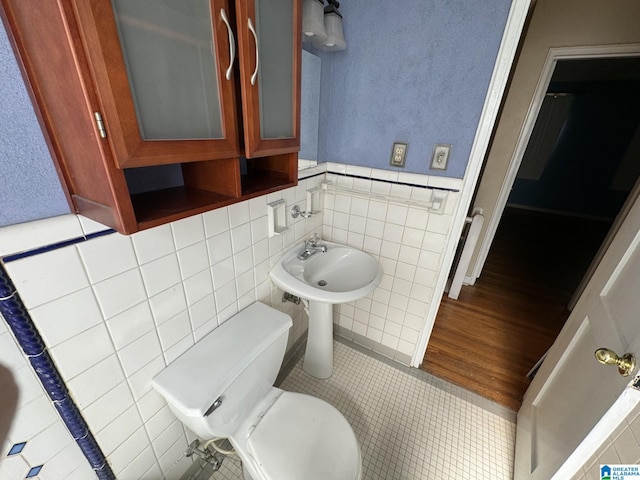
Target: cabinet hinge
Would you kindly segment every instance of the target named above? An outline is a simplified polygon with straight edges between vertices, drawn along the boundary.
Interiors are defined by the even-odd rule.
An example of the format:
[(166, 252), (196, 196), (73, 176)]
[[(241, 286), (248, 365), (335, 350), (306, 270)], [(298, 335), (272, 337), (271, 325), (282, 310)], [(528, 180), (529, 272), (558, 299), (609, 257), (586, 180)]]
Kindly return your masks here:
[(101, 112), (94, 112), (94, 115), (99, 133), (100, 133), (100, 137), (104, 139), (105, 138), (107, 137), (107, 133), (104, 124), (104, 122), (100, 113)]

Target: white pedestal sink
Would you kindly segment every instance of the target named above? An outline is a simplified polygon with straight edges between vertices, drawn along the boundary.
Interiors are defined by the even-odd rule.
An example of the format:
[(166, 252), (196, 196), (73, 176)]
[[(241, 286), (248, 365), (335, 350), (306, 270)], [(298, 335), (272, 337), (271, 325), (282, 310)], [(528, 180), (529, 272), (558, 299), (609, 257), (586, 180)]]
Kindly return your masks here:
[(382, 278), (382, 272), (380, 264), (368, 254), (352, 247), (325, 241), (319, 241), (318, 246), (326, 246), (326, 252), (319, 251), (302, 260), (299, 255), (307, 248), (304, 243), (298, 244), (283, 255), (270, 272), (271, 279), (279, 288), (309, 301), (309, 326), (307, 344), (303, 369), (315, 377), (323, 379), (331, 376), (333, 368), (333, 304), (344, 303), (354, 301), (367, 295), (379, 284)]

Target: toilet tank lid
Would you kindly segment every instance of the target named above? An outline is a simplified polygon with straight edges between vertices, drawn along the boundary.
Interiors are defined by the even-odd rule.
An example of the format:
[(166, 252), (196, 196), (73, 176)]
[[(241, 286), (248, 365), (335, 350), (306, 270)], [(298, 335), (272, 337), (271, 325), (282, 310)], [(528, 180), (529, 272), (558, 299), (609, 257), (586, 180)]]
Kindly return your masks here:
[(202, 416), (211, 405), (228, 387), (235, 378), (259, 355), (292, 326), (292, 319), (286, 314), (261, 303), (256, 302), (229, 319), (195, 344), (152, 379), (152, 387), (162, 395), (170, 403), (186, 415), (195, 417)]

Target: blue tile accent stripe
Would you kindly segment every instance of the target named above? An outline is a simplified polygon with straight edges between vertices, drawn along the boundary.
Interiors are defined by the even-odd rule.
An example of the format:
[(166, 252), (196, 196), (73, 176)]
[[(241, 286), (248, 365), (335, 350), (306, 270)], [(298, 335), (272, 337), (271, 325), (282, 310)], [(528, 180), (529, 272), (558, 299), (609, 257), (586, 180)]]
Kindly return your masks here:
[(42, 469), (43, 467), (43, 465), (39, 465), (41, 466), (32, 467), (27, 474), (25, 478), (32, 478), (38, 475)]
[(82, 237), (78, 237), (44, 246), (30, 250), (2, 257), (2, 261), (6, 263), (48, 252), (86, 241), (117, 232), (111, 228), (103, 231), (93, 233)]
[(107, 463), (104, 455), (97, 443), (80, 411), (72, 399), (64, 382), (45, 347), (43, 340), (14, 286), (3, 265), (0, 263), (0, 313), (14, 334), (23, 351), (63, 421), (100, 480), (115, 480), (115, 476)]
[(7, 456), (15, 455), (21, 453), (24, 448), (25, 447), (27, 442), (20, 442), (22, 443), (17, 443), (13, 445), (7, 454)]
[(305, 176), (303, 175), (305, 174), (299, 174), (299, 180), (305, 180), (326, 174), (328, 172), (322, 171), (320, 172), (315, 173)]

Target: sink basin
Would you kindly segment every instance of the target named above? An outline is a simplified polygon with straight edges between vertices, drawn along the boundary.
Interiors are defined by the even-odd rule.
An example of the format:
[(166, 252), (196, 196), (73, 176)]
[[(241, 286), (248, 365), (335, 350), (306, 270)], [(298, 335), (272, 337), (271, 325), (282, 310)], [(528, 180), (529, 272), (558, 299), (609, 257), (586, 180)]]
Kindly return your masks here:
[(271, 279), (279, 287), (285, 291), (308, 301), (309, 327), (303, 369), (312, 376), (322, 379), (331, 377), (333, 365), (333, 304), (355, 301), (369, 294), (382, 280), (382, 270), (380, 264), (372, 257), (366, 253), (351, 247), (331, 242), (320, 241), (319, 246), (326, 245), (326, 252), (318, 252), (303, 261), (297, 257), (304, 250), (304, 243), (298, 244), (283, 255), (270, 272)]
[(367, 295), (379, 284), (382, 278), (382, 271), (379, 263), (367, 253), (351, 247), (331, 242), (320, 241), (320, 245), (326, 245), (328, 251), (316, 253), (306, 260), (298, 260), (298, 255), (304, 248), (304, 244), (300, 244), (289, 250), (273, 268), (270, 274), (272, 281), (280, 288), (297, 296), (308, 300), (332, 304), (343, 303), (354, 301)]

